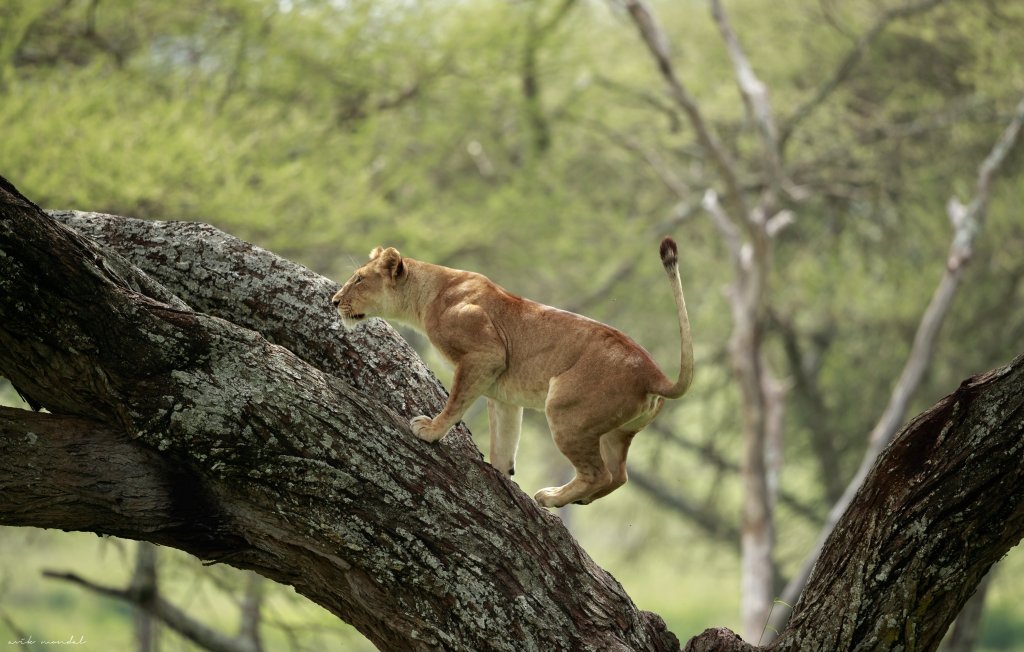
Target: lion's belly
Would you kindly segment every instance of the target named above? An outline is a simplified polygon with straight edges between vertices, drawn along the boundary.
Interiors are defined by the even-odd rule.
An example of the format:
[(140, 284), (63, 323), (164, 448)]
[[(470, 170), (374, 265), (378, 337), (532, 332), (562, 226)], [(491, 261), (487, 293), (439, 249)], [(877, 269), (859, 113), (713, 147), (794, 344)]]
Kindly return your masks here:
[(489, 397), (502, 402), (543, 411), (548, 392), (548, 382), (540, 383), (516, 377), (507, 373), (501, 376), (486, 394)]

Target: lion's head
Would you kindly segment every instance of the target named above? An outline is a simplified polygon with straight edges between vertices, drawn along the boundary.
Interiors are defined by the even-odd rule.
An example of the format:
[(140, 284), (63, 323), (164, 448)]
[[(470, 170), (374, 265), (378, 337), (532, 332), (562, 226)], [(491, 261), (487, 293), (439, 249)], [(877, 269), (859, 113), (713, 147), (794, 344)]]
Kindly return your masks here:
[(332, 303), (336, 308), (346, 329), (350, 329), (364, 319), (374, 316), (388, 316), (392, 314), (399, 298), (399, 283), (403, 281), (407, 271), (400, 253), (394, 247), (385, 248), (377, 246), (370, 254), (369, 262), (358, 269), (332, 298)]

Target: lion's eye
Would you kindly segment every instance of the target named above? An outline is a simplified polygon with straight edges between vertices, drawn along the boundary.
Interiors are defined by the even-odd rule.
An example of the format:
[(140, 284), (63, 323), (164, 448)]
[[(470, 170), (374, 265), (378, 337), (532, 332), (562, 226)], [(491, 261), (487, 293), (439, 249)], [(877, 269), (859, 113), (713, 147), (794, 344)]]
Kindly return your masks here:
[(356, 276), (354, 283), (354, 284), (358, 284), (362, 282), (363, 278), (362, 276)]

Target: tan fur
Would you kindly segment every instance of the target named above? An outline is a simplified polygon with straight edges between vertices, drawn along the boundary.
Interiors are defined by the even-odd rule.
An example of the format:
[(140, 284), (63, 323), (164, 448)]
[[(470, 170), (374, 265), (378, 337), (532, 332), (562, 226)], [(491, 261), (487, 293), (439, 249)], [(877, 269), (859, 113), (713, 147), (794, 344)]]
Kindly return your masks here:
[(556, 508), (572, 502), (586, 504), (611, 492), (626, 482), (626, 458), (633, 436), (657, 415), (665, 399), (683, 396), (692, 379), (693, 361), (690, 331), (676, 259), (676, 244), (668, 237), (662, 242), (661, 257), (673, 286), (679, 320), (682, 353), (679, 379), (673, 383), (660, 371), (648, 353), (622, 332), (594, 320), (514, 296), (482, 275), (404, 258), (395, 248), (375, 248), (368, 263), (356, 271), (332, 299), (347, 329), (371, 315), (401, 321), (423, 331), (441, 354), (454, 365), (454, 380), (446, 406), (436, 417), (417, 416), (410, 421), (414, 434), (429, 442), (443, 438), (477, 397), (487, 397), (491, 438), (489, 460), (502, 474), (513, 474), (524, 407), (545, 411), (554, 442), (576, 468), (576, 477), (565, 486), (542, 489), (534, 497), (539, 504)]

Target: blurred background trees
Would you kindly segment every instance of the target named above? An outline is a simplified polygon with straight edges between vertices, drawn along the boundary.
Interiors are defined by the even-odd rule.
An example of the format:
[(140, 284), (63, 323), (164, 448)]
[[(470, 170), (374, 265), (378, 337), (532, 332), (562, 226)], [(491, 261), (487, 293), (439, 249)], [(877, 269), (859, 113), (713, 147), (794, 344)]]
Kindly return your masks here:
[[(771, 237), (770, 265), (758, 268), (757, 357), (775, 380), (778, 428), (764, 467), (772, 493), (771, 589), (775, 597), (800, 567), (829, 511), (856, 471), (909, 352), (921, 315), (945, 269), (952, 234), (946, 202), (974, 196), (978, 166), (1008, 123), (1024, 90), (1024, 6), (1012, 0), (794, 0), (729, 0), (723, 4), (746, 59), (768, 92), (775, 142), (766, 146), (764, 121), (739, 92), (735, 64), (706, 1), (650, 2), (674, 73), (733, 165), (729, 181), (638, 31), (632, 1), (198, 0), (9, 0), (0, 7), (0, 125), (0, 167), (19, 189), (45, 207), (102, 211), (148, 218), (203, 220), (342, 281), (375, 244), (393, 244), (412, 257), (482, 272), (513, 291), (620, 327), (648, 348), (671, 376), (678, 359), (673, 304), (655, 253), (658, 237), (671, 232), (681, 244), (681, 267), (696, 340), (698, 375), (688, 398), (670, 406), (634, 445), (628, 486), (597, 506), (561, 510), (585, 548), (620, 580), (639, 605), (662, 614), (681, 639), (714, 624), (739, 628), (741, 508), (744, 500), (745, 397), (730, 347), (736, 313), (726, 288), (737, 286), (736, 253), (704, 200), (710, 188), (741, 229), (752, 208), (767, 205), (787, 223)], [(908, 414), (928, 406), (966, 376), (1008, 361), (1024, 345), (1024, 155), (1017, 148), (1002, 163), (973, 255)], [(84, 635), (94, 640), (129, 641), (133, 624), (124, 607), (37, 574), (41, 567), (131, 578), (135, 546), (72, 535), (3, 530), (0, 538), (0, 637)], [(237, 631), (247, 579), (160, 552), (161, 586), (226, 632)], [(262, 586), (265, 640), (301, 646), (359, 646), (344, 632), (323, 633), (316, 611), (278, 587)], [(980, 645), (995, 651), (1024, 641), (1024, 596), (1012, 577), (1024, 561), (1011, 553), (989, 587)], [(554, 451), (541, 415), (528, 415), (517, 479), (528, 492), (571, 472)], [(444, 367), (419, 337), (405, 333), (443, 378)], [(486, 437), (486, 417), (478, 408), (467, 419), (472, 430)], [(168, 634), (160, 649), (186, 645)], [(196, 608), (195, 595), (208, 595), (212, 606)], [(18, 399), (0, 380), (6, 402)]]

